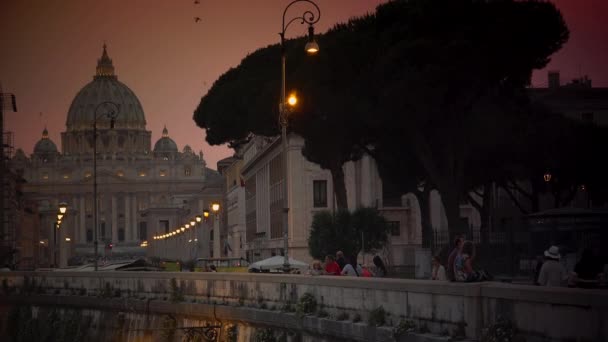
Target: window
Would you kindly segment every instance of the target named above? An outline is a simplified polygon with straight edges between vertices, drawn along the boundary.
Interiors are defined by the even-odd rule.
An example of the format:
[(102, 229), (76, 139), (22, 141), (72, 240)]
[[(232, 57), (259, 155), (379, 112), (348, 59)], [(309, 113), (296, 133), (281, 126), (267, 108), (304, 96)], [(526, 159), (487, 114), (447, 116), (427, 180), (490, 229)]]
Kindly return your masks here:
[(325, 180), (314, 180), (313, 183), (313, 206), (316, 208), (323, 207), (327, 207), (327, 181)]
[(123, 177), (124, 176), (124, 172), (122, 171), (118, 171), (117, 174), (118, 177)]
[(388, 223), (387, 221), (389, 228), (390, 226), (390, 231), (392, 236), (400, 236), (400, 222), (398, 221), (389, 221)]
[(159, 175), (161, 177), (165, 177), (166, 175), (166, 170), (162, 170), (161, 168)]
[(161, 232), (168, 233), (169, 233), (169, 221), (167, 220), (160, 220), (159, 223), (159, 227)]
[(49, 177), (48, 173), (43, 173), (42, 178), (42, 179), (47, 180), (49, 179)]
[(118, 240), (122, 242), (123, 241), (125, 240), (125, 232), (124, 228), (119, 228), (118, 231)]
[(144, 177), (146, 176), (146, 172), (142, 170), (143, 171), (139, 171), (138, 174), (140, 177)]
[(191, 176), (191, 168), (189, 167), (185, 167), (184, 170), (184, 175), (187, 176)]

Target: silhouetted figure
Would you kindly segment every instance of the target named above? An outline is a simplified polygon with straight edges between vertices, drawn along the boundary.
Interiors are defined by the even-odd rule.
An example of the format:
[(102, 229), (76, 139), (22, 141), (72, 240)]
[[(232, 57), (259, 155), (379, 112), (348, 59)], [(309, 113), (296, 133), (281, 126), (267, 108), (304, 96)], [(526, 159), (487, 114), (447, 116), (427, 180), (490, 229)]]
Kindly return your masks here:
[(342, 251), (337, 251), (336, 253), (336, 257), (335, 261), (337, 262), (340, 267), (341, 270), (343, 270), (347, 263), (344, 257), (344, 255)]
[(380, 256), (376, 255), (373, 259), (373, 262), (376, 268), (374, 275), (376, 277), (386, 277), (387, 275), (387, 270), (385, 266), (383, 261)]
[(538, 280), (539, 285), (543, 286), (556, 287), (564, 286), (565, 282), (568, 278), (567, 272), (566, 271), (559, 261), (561, 257), (558, 246), (552, 246), (548, 249), (544, 253), (546, 260), (543, 264), (541, 268)]
[(590, 248), (586, 248), (583, 252), (580, 261), (576, 265), (574, 269), (576, 280), (576, 287), (591, 288), (596, 287), (598, 279), (599, 274), (602, 273), (602, 265), (598, 258), (594, 254)]
[(454, 247), (450, 254), (449, 255), (447, 262), (447, 276), (449, 280), (453, 281), (455, 280), (454, 269), (454, 264), (456, 260), (456, 257), (461, 253), (464, 242), (464, 241), (461, 237), (457, 237), (454, 242)]
[(431, 280), (433, 280), (446, 281), (447, 279), (446, 274), (445, 267), (441, 264), (439, 256), (433, 256), (432, 259), (432, 265)]

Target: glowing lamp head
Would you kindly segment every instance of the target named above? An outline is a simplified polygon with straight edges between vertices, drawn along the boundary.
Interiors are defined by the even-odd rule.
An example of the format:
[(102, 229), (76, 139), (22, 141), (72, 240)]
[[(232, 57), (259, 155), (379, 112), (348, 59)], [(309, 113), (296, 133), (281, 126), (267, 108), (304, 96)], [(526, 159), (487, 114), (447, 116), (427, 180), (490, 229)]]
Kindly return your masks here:
[(308, 41), (306, 45), (305, 44), (305, 49), (308, 54), (315, 54), (319, 51), (319, 47), (314, 37), (314, 28), (311, 24), (308, 29)]
[(188, 228), (189, 228), (187, 224), (186, 227), (181, 227), (181, 231), (183, 232)]
[(552, 178), (552, 174), (548, 172), (544, 174), (543, 178), (545, 182), (550, 182)]
[(57, 214), (57, 220), (60, 221), (61, 221), (64, 215), (60, 213), (61, 214)]
[(207, 219), (210, 215), (209, 210), (204, 210), (203, 213), (204, 218)]
[(220, 209), (220, 204), (218, 202), (214, 202), (213, 204), (212, 202), (211, 208), (214, 213), (217, 213)]
[(67, 204), (65, 202), (61, 202), (59, 205), (59, 210), (60, 214), (65, 214), (67, 210)]
[(202, 219), (201, 215), (196, 215), (195, 219), (197, 223), (199, 223), (203, 220)]
[(287, 103), (291, 106), (293, 107), (294, 106), (297, 104), (298, 100), (295, 94), (296, 93), (291, 93), (293, 94), (290, 94), (287, 100)]
[(195, 221), (194, 219), (190, 221), (190, 226), (194, 227), (196, 222)]

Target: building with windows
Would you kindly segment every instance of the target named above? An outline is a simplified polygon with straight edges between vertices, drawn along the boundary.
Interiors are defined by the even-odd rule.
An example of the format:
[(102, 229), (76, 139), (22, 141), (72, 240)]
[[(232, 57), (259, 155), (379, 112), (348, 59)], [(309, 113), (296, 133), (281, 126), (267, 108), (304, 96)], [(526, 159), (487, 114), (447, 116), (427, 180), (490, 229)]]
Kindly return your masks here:
[[(245, 255), (249, 261), (260, 260), (275, 255), (282, 255), (284, 251), (283, 206), (285, 176), (282, 150), (280, 137), (263, 137), (257, 136), (240, 149), (232, 165), (238, 165), (242, 182), (238, 189), (244, 192), (240, 200), (234, 199), (234, 206), (239, 208), (244, 225), (244, 243)], [(413, 250), (420, 247), (420, 224), (419, 211), (412, 201), (416, 197), (408, 195), (402, 196), (399, 203), (389, 203), (383, 206), (382, 182), (373, 159), (367, 155), (358, 161), (346, 163), (344, 167), (345, 180), (349, 209), (353, 210), (359, 207), (377, 207), (387, 219), (392, 227), (390, 247), (382, 252), (392, 265), (412, 264), (413, 260), (406, 259), (414, 254)], [(308, 238), (313, 217), (316, 212), (323, 210), (336, 210), (332, 179), (330, 172), (307, 160), (301, 153), (304, 142), (302, 138), (292, 133), (288, 137), (288, 191), (289, 201), (288, 224), (288, 241), (289, 255), (297, 260), (311, 261), (308, 249)], [(232, 185), (237, 188), (238, 181)]]
[[(50, 138), (46, 128), (29, 158), (19, 149), (10, 161), (10, 168), (27, 180), (22, 190), (27, 200), (35, 202), (40, 218), (40, 241), (48, 241), (48, 254), (60, 256), (48, 263), (63, 266), (90, 258), (93, 254), (93, 241), (97, 232), (99, 244), (99, 255), (108, 258), (132, 257), (147, 254), (141, 242), (151, 240), (153, 236), (172, 231), (202, 212), (212, 200), (219, 200), (222, 194), (220, 187), (208, 186), (222, 181), (219, 173), (206, 167), (202, 151), (197, 154), (187, 145), (180, 151), (165, 126), (159, 140), (152, 146), (150, 131), (146, 130), (146, 121), (143, 108), (134, 92), (126, 85), (119, 81), (105, 45), (93, 79), (77, 93), (67, 113), (66, 130), (61, 133), (61, 152)], [(100, 103), (111, 102), (117, 105), (119, 110), (114, 123), (98, 111)], [(56, 212), (59, 202), (68, 203), (68, 211), (59, 230), (55, 231)], [(97, 198), (93, 197), (94, 173), (94, 157), (96, 161)], [(94, 224), (94, 205), (98, 208), (98, 225)], [(97, 139), (92, 135), (95, 120), (97, 124)], [(97, 155), (93, 155), (95, 140)]]

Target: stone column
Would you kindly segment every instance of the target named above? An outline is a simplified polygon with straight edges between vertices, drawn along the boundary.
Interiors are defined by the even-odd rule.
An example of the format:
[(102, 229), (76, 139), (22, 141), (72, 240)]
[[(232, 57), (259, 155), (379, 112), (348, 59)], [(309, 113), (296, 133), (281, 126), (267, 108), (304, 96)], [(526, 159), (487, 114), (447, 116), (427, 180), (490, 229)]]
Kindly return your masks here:
[(131, 210), (132, 216), (132, 222), (131, 227), (130, 227), (133, 240), (133, 241), (137, 241), (138, 239), (138, 219), (137, 221), (138, 216), (137, 203), (137, 198), (136, 194), (133, 194), (133, 195), (131, 203), (132, 212)]
[(86, 195), (81, 195), (79, 199), (79, 203), (78, 207), (79, 211), (80, 227), (80, 234), (78, 242), (83, 244), (87, 242), (86, 239), (87, 233), (86, 235), (87, 230), (86, 223), (86, 204), (85, 199)]
[[(72, 238), (72, 243), (76, 243), (79, 239), (80, 235), (80, 222), (79, 217), (76, 213), (78, 210), (77, 198), (75, 195), (71, 200), (71, 204), (69, 205), (67, 213), (69, 216), (71, 223), (70, 225), (71, 229), (68, 235)], [(70, 209), (72, 210), (70, 213)]]
[(125, 227), (124, 226), (125, 232), (125, 241), (130, 242), (133, 240), (131, 223), (130, 206), (130, 202), (131, 194), (127, 192), (124, 196), (124, 213), (125, 213), (124, 217)]
[(118, 241), (118, 229), (117, 208), (117, 202), (116, 195), (112, 193), (111, 198), (111, 217), (112, 241), (115, 245)]

